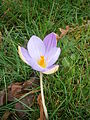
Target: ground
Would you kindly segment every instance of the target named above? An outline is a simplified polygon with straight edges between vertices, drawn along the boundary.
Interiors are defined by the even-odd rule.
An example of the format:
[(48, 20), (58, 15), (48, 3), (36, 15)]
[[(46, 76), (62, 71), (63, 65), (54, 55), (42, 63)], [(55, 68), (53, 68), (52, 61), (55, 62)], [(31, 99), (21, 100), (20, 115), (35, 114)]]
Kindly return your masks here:
[[(39, 73), (33, 70), (20, 59), (17, 50), (19, 45), (23, 46), (25, 47), (28, 41), (32, 35), (36, 35), (43, 39), (48, 33), (53, 32), (60, 34), (59, 28), (65, 28), (68, 24), (70, 28), (68, 33), (59, 40), (58, 45), (61, 49), (61, 54), (57, 62), (60, 66), (58, 72), (52, 75), (44, 75), (43, 81), (44, 83), (44, 89), (46, 105), (47, 107), (50, 120), (90, 120), (90, 101), (89, 97), (90, 93), (89, 70), (89, 50), (90, 28), (90, 23), (89, 18), (90, 20), (89, 0), (72, 0), (74, 1), (68, 0), (27, 0), (1, 0), (0, 3), (0, 60), (0, 90), (5, 89), (7, 92), (7, 88), (11, 83), (16, 82), (27, 81), (30, 77), (35, 76), (33, 77), (39, 78)], [(22, 111), (27, 113), (28, 120), (35, 120), (39, 118), (39, 108), (37, 104), (37, 97), (34, 104), (32, 107), (33, 111), (29, 111), (32, 109), (27, 108), (27, 111)], [(0, 118), (7, 109), (13, 112), (17, 111), (14, 107), (13, 109), (14, 102), (12, 103), (7, 103), (0, 107)], [(17, 116), (16, 120), (21, 120)]]

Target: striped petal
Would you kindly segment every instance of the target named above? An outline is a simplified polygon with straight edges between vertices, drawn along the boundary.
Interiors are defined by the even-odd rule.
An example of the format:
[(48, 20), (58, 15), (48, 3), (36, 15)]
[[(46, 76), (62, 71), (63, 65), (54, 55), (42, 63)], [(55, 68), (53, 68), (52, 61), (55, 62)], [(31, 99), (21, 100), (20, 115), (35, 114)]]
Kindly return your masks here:
[(57, 60), (60, 54), (61, 50), (60, 48), (55, 47), (53, 48), (48, 52), (45, 54), (45, 57), (48, 64), (47, 67), (52, 66)]
[(45, 45), (46, 52), (50, 50), (51, 48), (56, 47), (57, 43), (56, 37), (55, 33), (51, 32), (53, 33), (48, 34), (44, 39), (43, 41)]
[(42, 40), (38, 37), (34, 35), (30, 38), (30, 39), (27, 45), (27, 48), (30, 55), (33, 59), (37, 60), (41, 57), (39, 56), (43, 56), (45, 53), (45, 46)]
[(25, 48), (18, 46), (18, 52), (20, 57), (24, 62), (30, 66), (35, 70), (39, 71), (43, 71), (44, 69), (40, 67), (34, 59), (32, 59), (28, 52)]

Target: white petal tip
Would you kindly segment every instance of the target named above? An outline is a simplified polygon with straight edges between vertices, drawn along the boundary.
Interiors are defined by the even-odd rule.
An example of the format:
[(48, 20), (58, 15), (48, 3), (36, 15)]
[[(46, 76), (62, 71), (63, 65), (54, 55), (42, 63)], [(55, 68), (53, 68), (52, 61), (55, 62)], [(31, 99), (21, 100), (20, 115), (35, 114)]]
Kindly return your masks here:
[(22, 56), (21, 48), (22, 47), (18, 46), (18, 53), (21, 59), (26, 63), (27, 63), (23, 55)]
[(49, 75), (47, 74), (52, 74), (56, 72), (58, 70), (59, 66), (60, 65), (56, 65), (50, 69), (49, 69), (46, 71), (42, 73)]

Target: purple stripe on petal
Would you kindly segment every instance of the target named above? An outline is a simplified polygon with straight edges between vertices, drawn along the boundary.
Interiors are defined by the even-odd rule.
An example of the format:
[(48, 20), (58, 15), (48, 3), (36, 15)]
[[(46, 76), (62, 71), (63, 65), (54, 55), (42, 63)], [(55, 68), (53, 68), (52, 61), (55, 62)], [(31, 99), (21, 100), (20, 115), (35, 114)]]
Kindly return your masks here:
[(46, 57), (45, 57), (48, 63), (47, 67), (52, 66), (57, 60), (60, 54), (61, 50), (60, 48), (55, 48), (57, 47), (53, 48), (46, 54)]
[(45, 46), (42, 40), (38, 37), (34, 35), (30, 38), (30, 39), (27, 45), (27, 48), (29, 53), (32, 58), (36, 60), (40, 59), (40, 56), (43, 56), (45, 53)]
[(45, 37), (43, 41), (45, 45), (46, 51), (46, 52), (50, 50), (51, 48), (56, 47), (57, 43), (56, 36), (54, 33), (51, 33), (49, 34)]
[(51, 48), (47, 53), (46, 51), (45, 57), (46, 61), (48, 61), (49, 63), (50, 59), (54, 58), (53, 57), (56, 53), (58, 49), (57, 47), (53, 47), (55, 48)]
[(25, 48), (19, 46), (18, 48), (18, 52), (21, 59), (35, 70), (40, 71), (44, 70), (43, 69), (43, 68), (40, 67), (34, 59), (32, 59), (28, 52)]
[(54, 73), (58, 70), (59, 66), (60, 65), (52, 65), (54, 66), (49, 67), (42, 72), (45, 74), (53, 74)]

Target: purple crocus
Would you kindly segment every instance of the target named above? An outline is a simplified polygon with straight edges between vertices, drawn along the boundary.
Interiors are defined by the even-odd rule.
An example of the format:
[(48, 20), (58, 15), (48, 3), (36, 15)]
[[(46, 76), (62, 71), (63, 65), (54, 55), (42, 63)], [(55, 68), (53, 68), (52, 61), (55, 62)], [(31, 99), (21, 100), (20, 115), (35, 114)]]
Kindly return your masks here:
[(55, 33), (51, 33), (49, 34), (45, 37), (43, 41), (38, 37), (34, 35), (31, 37), (27, 44), (27, 49), (24, 48), (19, 46), (18, 48), (18, 52), (20, 56), (21, 59), (35, 70), (41, 72), (45, 74), (51, 74), (57, 71), (59, 67), (59, 65), (54, 65), (58, 58), (60, 54), (61, 50), (61, 49), (57, 47), (57, 42)]

